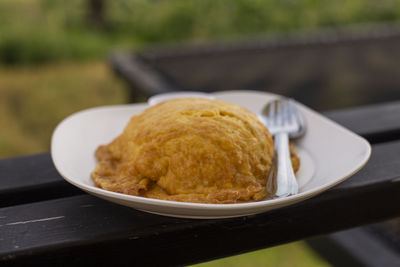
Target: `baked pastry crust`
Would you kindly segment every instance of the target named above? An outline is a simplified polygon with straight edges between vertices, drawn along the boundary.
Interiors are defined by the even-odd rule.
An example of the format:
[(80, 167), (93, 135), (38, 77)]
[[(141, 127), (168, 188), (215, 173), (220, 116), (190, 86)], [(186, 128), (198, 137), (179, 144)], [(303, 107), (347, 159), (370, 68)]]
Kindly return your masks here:
[(272, 194), (266, 185), (271, 183), (269, 176), (274, 155), (273, 140), (268, 130), (264, 127), (253, 113), (237, 105), (221, 101), (198, 98), (183, 98), (160, 103), (131, 118), (121, 135), (109, 144), (100, 146), (95, 153), (99, 163), (92, 173), (92, 179), (97, 186), (107, 190), (133, 195), (167, 200), (208, 203), (233, 203), (262, 200)]

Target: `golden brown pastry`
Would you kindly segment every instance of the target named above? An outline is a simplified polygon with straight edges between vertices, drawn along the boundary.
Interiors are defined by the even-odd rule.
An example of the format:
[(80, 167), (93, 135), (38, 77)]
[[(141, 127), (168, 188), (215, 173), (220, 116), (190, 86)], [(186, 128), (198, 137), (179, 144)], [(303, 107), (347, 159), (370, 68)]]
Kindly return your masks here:
[(255, 115), (244, 108), (236, 105), (220, 101), (198, 98), (185, 98), (164, 102), (150, 108), (138, 115), (133, 116), (121, 135), (108, 145), (100, 146), (95, 153), (99, 163), (92, 174), (92, 178), (96, 185), (107, 190), (133, 195), (160, 199), (191, 202), (214, 203), (232, 203), (263, 200), (267, 195), (267, 184), (274, 154), (273, 141), (269, 132), (259, 121)]

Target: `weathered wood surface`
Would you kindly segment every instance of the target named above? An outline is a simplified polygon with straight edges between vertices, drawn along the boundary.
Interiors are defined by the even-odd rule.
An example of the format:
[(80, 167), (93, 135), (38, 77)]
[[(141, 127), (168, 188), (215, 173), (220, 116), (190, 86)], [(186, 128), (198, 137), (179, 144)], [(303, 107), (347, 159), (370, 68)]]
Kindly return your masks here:
[(59, 198), (65, 196), (69, 196), (83, 193), (81, 191), (63, 180), (54, 167), (50, 155), (46, 153), (36, 155), (14, 158), (4, 159), (0, 160), (0, 207), (10, 206), (22, 203), (33, 202), (54, 198)]
[(325, 112), (326, 116), (338, 122), (347, 128), (363, 136), (372, 143), (386, 142), (400, 139), (400, 101), (390, 102), (389, 103), (364, 106), (353, 108), (345, 109), (337, 111)]
[[(53, 168), (49, 154), (0, 160), (0, 195), (3, 206), (0, 210), (0, 261), (5, 265), (37, 264), (60, 265), (108, 265), (112, 264), (133, 265), (177, 265), (188, 264), (276, 245), (379, 221), (400, 215), (400, 211), (395, 203), (400, 203), (400, 136), (395, 140), (379, 140), (373, 147), (371, 159), (364, 168), (350, 179), (320, 195), (296, 205), (258, 215), (222, 220), (196, 220), (169, 218), (145, 213), (111, 203), (86, 194), (63, 181)], [(348, 114), (340, 112), (332, 112), (327, 115), (339, 122), (344, 121), (347, 127), (372, 138), (377, 135), (383, 136), (386, 130), (393, 131), (393, 125), (398, 125), (397, 117), (389, 114), (387, 118), (392, 118), (392, 123), (384, 121), (381, 128), (374, 124), (367, 126), (374, 119), (366, 112), (348, 110)], [(393, 112), (392, 108), (386, 109), (382, 108), (380, 112)], [(352, 116), (358, 120), (353, 125), (350, 120)], [(399, 108), (400, 103), (393, 103), (393, 109)]]

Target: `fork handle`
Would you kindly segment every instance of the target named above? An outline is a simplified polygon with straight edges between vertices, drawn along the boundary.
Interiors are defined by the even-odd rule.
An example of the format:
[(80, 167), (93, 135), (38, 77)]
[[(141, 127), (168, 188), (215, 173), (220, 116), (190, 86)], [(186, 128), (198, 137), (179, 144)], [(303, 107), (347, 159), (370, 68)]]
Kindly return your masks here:
[(289, 145), (289, 139), (288, 134), (283, 132), (284, 133), (277, 133), (275, 136), (275, 148), (277, 155), (277, 173), (276, 177), (277, 181), (277, 185), (276, 196), (281, 197), (290, 195), (297, 194), (298, 190), (298, 186), (293, 169), (290, 156)]

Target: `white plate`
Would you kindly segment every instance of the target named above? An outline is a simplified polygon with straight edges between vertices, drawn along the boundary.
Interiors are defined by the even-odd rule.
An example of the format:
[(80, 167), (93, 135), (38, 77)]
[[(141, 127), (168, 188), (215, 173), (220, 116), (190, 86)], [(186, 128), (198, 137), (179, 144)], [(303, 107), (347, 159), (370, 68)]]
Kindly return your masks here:
[[(324, 191), (345, 180), (358, 171), (368, 160), (372, 149), (366, 140), (350, 131), (302, 105), (298, 104), (299, 109), (303, 112), (308, 128), (305, 136), (296, 142), (301, 160), (301, 166), (297, 175), (300, 185), (299, 194), (283, 198), (246, 203), (232, 204), (203, 204), (169, 201), (133, 196), (107, 191), (94, 186), (90, 175), (96, 164), (94, 153), (99, 144), (106, 144), (122, 133), (125, 126), (132, 115), (139, 113), (148, 107), (146, 103), (93, 108), (79, 112), (68, 117), (59, 124), (53, 133), (51, 147), (51, 153), (54, 164), (58, 171), (67, 181), (91, 194), (113, 202), (147, 212), (176, 217), (193, 218), (224, 218), (242, 216), (260, 213), (290, 205), (309, 198)], [(258, 115), (265, 103), (278, 96), (270, 93), (250, 91), (226, 91), (212, 94), (218, 99), (242, 105)]]
[(192, 91), (190, 92), (172, 92), (160, 94), (153, 96), (148, 99), (148, 104), (151, 106), (155, 105), (162, 102), (177, 98), (196, 97), (212, 99), (215, 99), (215, 96), (212, 94), (200, 92), (196, 92)]

